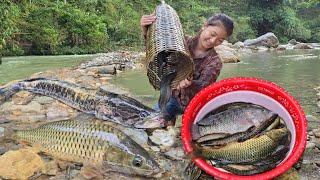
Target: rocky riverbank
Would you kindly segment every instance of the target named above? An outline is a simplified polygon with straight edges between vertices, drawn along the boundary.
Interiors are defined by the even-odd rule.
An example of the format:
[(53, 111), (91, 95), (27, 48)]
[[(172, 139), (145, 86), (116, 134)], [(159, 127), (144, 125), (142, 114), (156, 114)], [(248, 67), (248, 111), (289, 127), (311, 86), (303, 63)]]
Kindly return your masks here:
[[(6, 164), (9, 166), (0, 166), (0, 177), (6, 179), (24, 179), (28, 178), (37, 179), (64, 179), (77, 178), (81, 179), (88, 178), (83, 172), (82, 166), (78, 164), (62, 162), (54, 159), (46, 155), (37, 153), (36, 149), (26, 147), (13, 141), (9, 137), (13, 129), (20, 129), (31, 128), (49, 122), (68, 119), (78, 119), (89, 120), (93, 118), (78, 111), (52, 98), (38, 95), (22, 91), (14, 95), (11, 100), (0, 105), (0, 164)], [(144, 53), (125, 52), (114, 52), (112, 53), (102, 54), (98, 57), (90, 61), (80, 64), (78, 67), (44, 72), (40, 72), (31, 76), (31, 78), (40, 77), (54, 78), (66, 81), (94, 89), (102, 88), (106, 90), (131, 96), (126, 90), (109, 83), (114, 74), (119, 73), (127, 69), (142, 68), (141, 62), (144, 57)], [(126, 128), (116, 125), (157, 158), (157, 160), (166, 172), (163, 174), (162, 178), (169, 179), (181, 179), (185, 168), (190, 161), (185, 155), (183, 151), (180, 139), (180, 133), (181, 119), (179, 119), (175, 127), (171, 127), (167, 129), (159, 129), (152, 131), (148, 131)], [(300, 175), (301, 179), (318, 179), (320, 175), (320, 126), (308, 129), (308, 144), (304, 156), (301, 161), (296, 167)], [(124, 179), (129, 177), (116, 173), (111, 173), (105, 178), (114, 179)], [(234, 48), (229, 47), (229, 51), (236, 51)], [(238, 61), (233, 56), (234, 62)], [(226, 57), (223, 61), (228, 62)], [(319, 100), (320, 98), (320, 86), (319, 89)], [(203, 174), (203, 178), (208, 177)], [(227, 44), (226, 47), (231, 46)]]

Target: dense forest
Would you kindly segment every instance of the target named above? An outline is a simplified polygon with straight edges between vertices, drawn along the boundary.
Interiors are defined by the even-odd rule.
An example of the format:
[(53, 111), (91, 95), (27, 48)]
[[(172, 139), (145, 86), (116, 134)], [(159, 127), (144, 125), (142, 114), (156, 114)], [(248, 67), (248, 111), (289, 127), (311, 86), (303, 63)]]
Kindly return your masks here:
[[(151, 14), (156, 6), (161, 1), (157, 0), (41, 0), (1, 0), (0, 9), (0, 48), (2, 55), (6, 56), (19, 55), (35, 55), (78, 54), (104, 52), (112, 50), (123, 49), (141, 49), (143, 45), (139, 26), (141, 14)], [(279, 38), (280, 42), (285, 43), (290, 39), (294, 39), (304, 42), (320, 42), (320, 0), (204, 0), (200, 1), (188, 0), (166, 0), (179, 14), (185, 33), (189, 35), (196, 33), (206, 19), (215, 13), (220, 12), (226, 13), (234, 19), (235, 23), (235, 28), (234, 33), (229, 40), (230, 42), (243, 41), (249, 38), (253, 38), (268, 32), (273, 32)]]

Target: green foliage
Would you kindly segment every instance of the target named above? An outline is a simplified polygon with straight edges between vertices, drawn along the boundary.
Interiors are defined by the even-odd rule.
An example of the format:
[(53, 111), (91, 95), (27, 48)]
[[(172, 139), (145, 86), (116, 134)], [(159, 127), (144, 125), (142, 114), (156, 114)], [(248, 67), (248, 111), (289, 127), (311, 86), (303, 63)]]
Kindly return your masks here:
[(254, 31), (251, 27), (249, 21), (250, 23), (250, 18), (248, 17), (242, 16), (244, 17), (239, 17), (234, 19), (234, 30), (232, 35), (229, 39), (229, 41), (233, 43), (239, 41), (243, 41), (247, 39), (255, 38), (256, 33)]
[[(140, 0), (84, 0), (80, 1), (76, 0), (39, 0), (35, 1), (25, 0), (14, 1), (6, 0), (2, 0), (0, 6), (0, 49), (2, 53), (6, 55), (51, 54), (74, 54), (95, 53), (118, 49), (126, 49), (143, 47), (144, 44), (141, 37), (140, 19), (143, 14), (151, 14), (160, 1)], [(293, 38), (302, 41), (309, 41), (320, 42), (320, 2), (316, 0), (207, 0), (200, 1), (186, 0), (175, 1), (171, 0), (165, 1), (176, 10), (180, 18), (185, 34), (190, 35), (196, 34), (208, 17), (220, 12), (226, 13), (234, 19), (235, 25), (234, 34), (230, 37), (229, 41), (234, 42), (256, 37), (267, 32), (274, 32), (283, 43)]]

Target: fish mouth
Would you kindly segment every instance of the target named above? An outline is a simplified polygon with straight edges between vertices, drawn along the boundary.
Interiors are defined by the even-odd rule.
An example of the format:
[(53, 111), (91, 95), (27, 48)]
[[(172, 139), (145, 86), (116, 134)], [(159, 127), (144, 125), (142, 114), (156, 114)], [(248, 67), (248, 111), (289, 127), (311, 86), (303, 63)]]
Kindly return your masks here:
[(135, 129), (136, 128), (143, 129), (146, 129), (161, 128), (165, 127), (165, 120), (162, 118), (161, 118), (160, 114), (157, 114), (150, 116), (139, 121), (134, 124)]

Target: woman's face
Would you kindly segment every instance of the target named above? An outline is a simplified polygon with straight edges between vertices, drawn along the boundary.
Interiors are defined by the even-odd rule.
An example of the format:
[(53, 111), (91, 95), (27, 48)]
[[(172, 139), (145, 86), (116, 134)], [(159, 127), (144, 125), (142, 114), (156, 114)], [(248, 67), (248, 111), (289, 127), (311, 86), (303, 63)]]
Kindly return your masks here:
[(210, 26), (205, 26), (200, 35), (199, 42), (201, 47), (206, 50), (212, 48), (221, 44), (227, 37), (227, 33), (224, 27), (222, 26), (212, 26), (208, 25)]

